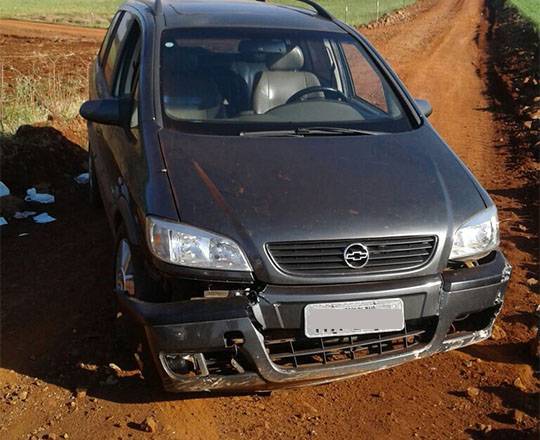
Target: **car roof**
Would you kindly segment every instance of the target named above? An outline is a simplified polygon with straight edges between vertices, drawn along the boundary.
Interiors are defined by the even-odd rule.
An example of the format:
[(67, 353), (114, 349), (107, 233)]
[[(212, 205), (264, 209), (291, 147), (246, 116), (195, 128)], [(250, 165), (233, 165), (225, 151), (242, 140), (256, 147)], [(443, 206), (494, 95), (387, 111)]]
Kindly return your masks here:
[(287, 5), (251, 0), (157, 0), (162, 4), (156, 7), (156, 2), (152, 0), (134, 0), (150, 6), (155, 14), (164, 16), (163, 28), (192, 27), (235, 27), (297, 29), (319, 31), (346, 32), (332, 20), (309, 9), (292, 7)]

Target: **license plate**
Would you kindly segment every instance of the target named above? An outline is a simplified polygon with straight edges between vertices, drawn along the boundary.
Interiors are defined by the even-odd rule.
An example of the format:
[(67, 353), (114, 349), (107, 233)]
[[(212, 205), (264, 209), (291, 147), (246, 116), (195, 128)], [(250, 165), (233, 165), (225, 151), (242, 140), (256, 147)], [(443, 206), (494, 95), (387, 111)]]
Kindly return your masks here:
[(397, 331), (404, 329), (404, 313), (403, 300), (398, 299), (386, 299), (331, 303), (309, 304), (304, 308), (305, 326), (305, 334), (309, 338), (332, 336), (340, 336)]

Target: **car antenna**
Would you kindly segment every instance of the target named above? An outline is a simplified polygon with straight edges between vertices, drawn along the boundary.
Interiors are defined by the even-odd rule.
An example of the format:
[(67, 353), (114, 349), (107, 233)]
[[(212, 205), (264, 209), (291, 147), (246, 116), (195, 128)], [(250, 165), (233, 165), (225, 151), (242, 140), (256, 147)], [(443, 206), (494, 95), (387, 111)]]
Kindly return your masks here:
[[(334, 20), (333, 16), (323, 7), (314, 1), (312, 0), (296, 0), (298, 1), (307, 4), (313, 8), (317, 13), (320, 16), (329, 20)], [(266, 0), (256, 0), (262, 2), (266, 2)]]

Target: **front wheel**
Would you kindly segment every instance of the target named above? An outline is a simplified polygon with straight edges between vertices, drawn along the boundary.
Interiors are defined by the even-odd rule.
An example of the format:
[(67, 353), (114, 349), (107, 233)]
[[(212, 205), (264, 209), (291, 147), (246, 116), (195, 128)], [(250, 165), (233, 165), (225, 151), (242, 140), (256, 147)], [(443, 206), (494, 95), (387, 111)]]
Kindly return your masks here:
[[(144, 265), (136, 247), (130, 243), (125, 228), (121, 226), (117, 236), (115, 262), (115, 288), (118, 295), (126, 295), (146, 301), (156, 290), (156, 285), (145, 272)], [(117, 339), (122, 348), (129, 352), (130, 356), (135, 360), (138, 367), (147, 384), (153, 387), (161, 383), (159, 376), (143, 327), (132, 320), (117, 307), (116, 320), (116, 329)]]

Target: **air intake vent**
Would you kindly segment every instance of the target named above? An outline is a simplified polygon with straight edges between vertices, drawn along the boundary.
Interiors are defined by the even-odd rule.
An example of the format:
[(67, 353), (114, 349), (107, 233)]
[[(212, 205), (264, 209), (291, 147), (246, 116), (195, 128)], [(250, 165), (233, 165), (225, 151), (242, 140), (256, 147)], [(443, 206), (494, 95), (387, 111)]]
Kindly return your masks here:
[(309, 339), (298, 332), (282, 330), (266, 331), (264, 335), (264, 343), (271, 360), (282, 368), (289, 369), (295, 369), (330, 366), (340, 363), (368, 361), (384, 356), (395, 356), (423, 348), (432, 340), (437, 324), (437, 318), (424, 318), (419, 320), (408, 321), (405, 328), (400, 332), (386, 333), (378, 333), (366, 335), (357, 335), (341, 337), (329, 337)]
[[(268, 253), (280, 269), (288, 273), (303, 276), (342, 276), (364, 274), (396, 272), (420, 268), (429, 262), (435, 251), (437, 239), (433, 236), (426, 237), (403, 237), (356, 239), (329, 241), (312, 241), (271, 243), (267, 244)], [(346, 250), (357, 251), (348, 254), (348, 264), (345, 257)], [(367, 256), (361, 251), (367, 249)]]

